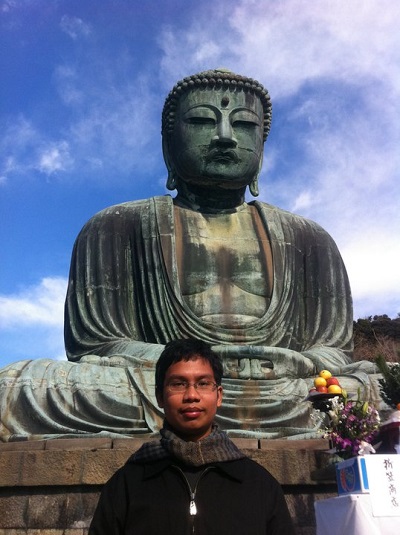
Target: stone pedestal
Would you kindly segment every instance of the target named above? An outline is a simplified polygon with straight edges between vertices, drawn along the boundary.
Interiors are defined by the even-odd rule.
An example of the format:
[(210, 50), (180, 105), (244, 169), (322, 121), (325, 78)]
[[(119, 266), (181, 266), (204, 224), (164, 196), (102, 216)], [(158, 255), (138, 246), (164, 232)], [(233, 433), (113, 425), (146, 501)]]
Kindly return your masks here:
[[(31, 441), (0, 444), (0, 535), (86, 535), (102, 486), (111, 476), (145, 440), (139, 439), (126, 439), (89, 438), (85, 439), (64, 439), (44, 441)], [(299, 535), (315, 535), (314, 501), (331, 497), (337, 494), (334, 472), (326, 468), (328, 443), (324, 440), (276, 440), (234, 439), (235, 443), (250, 457), (269, 470), (281, 483)]]

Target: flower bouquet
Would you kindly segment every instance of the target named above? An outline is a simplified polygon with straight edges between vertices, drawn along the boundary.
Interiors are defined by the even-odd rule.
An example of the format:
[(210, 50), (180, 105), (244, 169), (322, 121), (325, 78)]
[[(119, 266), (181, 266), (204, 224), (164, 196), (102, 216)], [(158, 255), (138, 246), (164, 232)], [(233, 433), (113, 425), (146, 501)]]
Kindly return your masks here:
[(336, 397), (331, 400), (331, 408), (327, 413), (329, 417), (330, 421), (324, 432), (324, 437), (330, 440), (332, 447), (339, 457), (343, 459), (347, 459), (351, 457), (368, 453), (375, 453), (372, 443), (377, 436), (379, 431), (380, 419), (378, 411), (371, 405), (367, 402), (360, 399), (360, 389), (356, 400), (348, 399), (346, 391), (343, 391), (342, 398)]

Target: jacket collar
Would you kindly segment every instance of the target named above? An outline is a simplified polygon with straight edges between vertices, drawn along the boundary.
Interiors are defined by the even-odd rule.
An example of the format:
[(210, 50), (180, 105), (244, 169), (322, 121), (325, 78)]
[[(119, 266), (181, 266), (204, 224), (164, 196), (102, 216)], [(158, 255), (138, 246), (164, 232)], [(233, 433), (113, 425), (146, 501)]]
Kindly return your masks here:
[[(240, 482), (244, 479), (245, 465), (244, 467), (243, 458), (238, 460), (231, 461), (212, 463), (215, 468), (229, 477)], [(144, 463), (144, 479), (148, 479), (155, 476), (173, 465), (180, 464), (172, 457), (170, 457), (165, 459)]]

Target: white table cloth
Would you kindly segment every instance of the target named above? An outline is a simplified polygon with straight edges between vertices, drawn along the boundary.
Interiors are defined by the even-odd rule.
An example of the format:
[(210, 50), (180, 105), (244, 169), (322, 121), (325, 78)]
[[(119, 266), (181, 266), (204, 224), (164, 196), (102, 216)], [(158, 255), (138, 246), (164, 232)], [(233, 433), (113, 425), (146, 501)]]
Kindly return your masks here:
[(371, 499), (369, 494), (350, 494), (314, 502), (317, 526), (317, 535), (396, 535), (400, 534), (400, 516), (380, 517), (373, 517)]

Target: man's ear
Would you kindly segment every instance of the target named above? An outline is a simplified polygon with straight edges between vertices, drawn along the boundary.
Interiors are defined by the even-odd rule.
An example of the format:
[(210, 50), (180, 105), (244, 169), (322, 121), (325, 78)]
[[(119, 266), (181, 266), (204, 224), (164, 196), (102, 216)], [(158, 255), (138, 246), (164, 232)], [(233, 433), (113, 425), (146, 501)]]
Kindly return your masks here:
[(163, 392), (159, 389), (157, 387), (155, 393), (157, 401), (159, 408), (164, 408), (163, 397)]
[(222, 403), (223, 395), (223, 388), (222, 386), (218, 386), (217, 389), (217, 407), (220, 407)]

